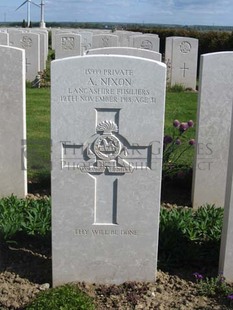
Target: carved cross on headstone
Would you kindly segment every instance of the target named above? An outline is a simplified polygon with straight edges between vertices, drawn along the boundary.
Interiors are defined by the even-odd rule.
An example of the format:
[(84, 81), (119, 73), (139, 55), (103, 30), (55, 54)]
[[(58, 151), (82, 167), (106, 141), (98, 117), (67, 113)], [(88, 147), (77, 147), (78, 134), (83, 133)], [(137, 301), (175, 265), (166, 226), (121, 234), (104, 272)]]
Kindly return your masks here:
[(187, 76), (186, 75), (186, 70), (189, 70), (189, 68), (186, 68), (186, 65), (185, 62), (183, 68), (179, 68), (182, 70), (183, 70), (183, 77)]
[(30, 62), (29, 64), (27, 57), (26, 59), (26, 72), (28, 72), (28, 66), (32, 64)]
[[(131, 144), (122, 136), (119, 133), (118, 125), (112, 120), (100, 121), (96, 128), (96, 133), (92, 136), (83, 144), (62, 143), (63, 150), (62, 165), (63, 168), (76, 169), (83, 173), (88, 173), (95, 181), (95, 194), (94, 217), (94, 224), (105, 224), (109, 225), (117, 224), (117, 198), (118, 184), (121, 177), (128, 173), (134, 174), (137, 169), (150, 169), (151, 165), (152, 145), (142, 146)], [(70, 160), (72, 160), (72, 164), (70, 164)]]

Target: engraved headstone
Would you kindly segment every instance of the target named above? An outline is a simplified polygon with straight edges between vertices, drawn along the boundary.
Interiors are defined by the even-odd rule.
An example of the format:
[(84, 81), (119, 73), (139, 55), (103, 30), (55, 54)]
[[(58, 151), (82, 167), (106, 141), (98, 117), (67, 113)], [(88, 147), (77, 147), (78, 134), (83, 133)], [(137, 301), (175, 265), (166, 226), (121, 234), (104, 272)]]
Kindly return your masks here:
[(27, 193), (26, 155), (25, 153), (26, 125), (25, 80), (25, 54), (24, 50), (7, 46), (0, 46), (0, 66), (1, 70), (0, 81), (0, 111), (0, 165), (0, 197), (12, 195), (13, 194), (19, 197), (24, 197)]
[(81, 37), (79, 34), (69, 33), (63, 33), (61, 34), (57, 34), (56, 37), (55, 57), (57, 59), (74, 56), (78, 56), (81, 55)]
[(167, 73), (168, 79), (168, 85), (173, 86), (177, 84), (183, 85), (185, 88), (196, 89), (197, 68), (198, 48), (198, 40), (193, 38), (185, 37), (167, 37), (166, 40), (165, 63), (167, 64), (168, 74)]
[(38, 34), (32, 33), (27, 33), (20, 31), (10, 31), (9, 33), (10, 45), (16, 47), (21, 48), (25, 50), (26, 64), (26, 80), (31, 81), (35, 79), (38, 74), (40, 70), (40, 37)]
[(114, 55), (125, 55), (139, 57), (145, 58), (157, 61), (161, 61), (161, 54), (153, 51), (149, 51), (144, 49), (133, 48), (125, 47), (111, 47), (109, 48), (102, 48), (94, 49), (87, 51), (86, 55), (95, 55), (99, 54)]
[(160, 39), (159, 39), (158, 35), (152, 34), (144, 34), (140, 35), (134, 35), (130, 36), (130, 46), (135, 48), (139, 48), (154, 51), (159, 52)]
[(196, 136), (197, 144), (193, 174), (193, 192), (192, 196), (193, 206), (196, 208), (207, 203), (222, 207), (224, 206), (226, 182), (228, 155), (230, 133), (231, 115), (233, 96), (232, 80), (233, 68), (233, 52), (221, 52), (217, 53), (205, 54), (201, 56), (200, 79), (199, 86), (198, 119)]
[(9, 45), (9, 34), (5, 32), (0, 32), (0, 45)]
[(93, 34), (90, 32), (79, 32), (79, 33), (81, 36), (81, 40), (82, 54), (83, 54), (88, 50), (92, 48), (92, 38)]
[(111, 47), (117, 47), (118, 45), (118, 36), (114, 35), (106, 34), (94, 34), (92, 38), (92, 48), (96, 48)]
[(118, 30), (114, 32), (115, 33), (113, 34), (118, 36), (119, 46), (122, 47), (129, 47), (130, 45), (130, 36), (138, 34), (142, 34), (137, 32), (133, 32), (127, 31)]
[(224, 216), (222, 233), (221, 242), (220, 254), (219, 265), (219, 273), (223, 275), (228, 282), (233, 282), (233, 224), (233, 125), (231, 125), (230, 142), (229, 157), (227, 173), (227, 180), (224, 211)]
[(129, 280), (155, 281), (157, 257), (162, 158), (161, 154), (164, 118), (165, 92), (165, 65), (159, 62), (136, 57), (122, 56), (96, 55), (62, 59), (52, 62), (52, 105), (51, 109), (53, 150), (52, 151), (52, 204), (53, 284), (58, 285), (72, 281), (82, 281), (102, 283), (121, 283)]

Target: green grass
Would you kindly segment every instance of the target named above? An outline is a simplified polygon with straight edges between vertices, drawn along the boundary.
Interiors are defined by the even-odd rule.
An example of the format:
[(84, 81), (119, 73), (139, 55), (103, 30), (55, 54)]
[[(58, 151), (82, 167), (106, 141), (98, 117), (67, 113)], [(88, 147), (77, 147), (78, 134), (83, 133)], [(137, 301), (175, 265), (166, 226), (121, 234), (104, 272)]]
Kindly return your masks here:
[[(50, 176), (50, 106), (50, 88), (43, 88), (37, 89), (31, 88), (27, 88), (27, 144), (28, 152), (27, 156), (28, 160), (28, 174), (29, 180), (36, 181), (40, 181)], [(192, 119), (195, 123), (196, 119), (197, 99), (197, 93), (191, 92), (174, 92), (168, 91), (166, 97), (165, 128), (165, 135), (174, 135), (173, 119), (179, 119), (182, 123)], [(179, 158), (179, 163), (191, 166), (192, 164), (194, 152), (194, 148), (190, 148)], [(192, 138), (195, 138), (195, 127), (190, 129), (185, 134), (187, 141)]]
[[(164, 131), (165, 135), (169, 135), (175, 137), (177, 136), (178, 130), (173, 128), (173, 120), (177, 119), (181, 122), (186, 122), (192, 119), (196, 125), (196, 118), (198, 94), (194, 92), (172, 92), (168, 91), (166, 95), (165, 125), (165, 129)], [(177, 163), (183, 165), (191, 167), (193, 162), (194, 154), (194, 147), (189, 147), (182, 155), (179, 159)], [(184, 150), (188, 145), (188, 141), (193, 138), (195, 139), (195, 125), (194, 128), (189, 128), (187, 132), (183, 135), (186, 145), (182, 145), (178, 151), (178, 154)]]
[(58, 309), (63, 310), (94, 310), (95, 308), (92, 298), (83, 292), (73, 285), (65, 285), (55, 288), (51, 289), (47, 291), (40, 293), (36, 299), (32, 303), (32, 304), (26, 307), (26, 310), (54, 310)]
[(27, 121), (27, 148), (28, 170), (28, 174), (29, 180), (37, 180), (45, 177), (50, 175), (50, 120), (50, 88), (43, 88), (39, 89), (31, 88), (27, 88), (27, 101), (26, 105)]

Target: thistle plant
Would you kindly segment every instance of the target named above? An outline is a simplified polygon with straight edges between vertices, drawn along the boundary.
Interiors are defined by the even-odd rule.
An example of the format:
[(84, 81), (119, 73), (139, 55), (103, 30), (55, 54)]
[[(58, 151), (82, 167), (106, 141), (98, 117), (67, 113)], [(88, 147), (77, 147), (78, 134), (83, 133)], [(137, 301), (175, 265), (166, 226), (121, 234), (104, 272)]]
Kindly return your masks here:
[(178, 163), (185, 152), (191, 148), (195, 146), (195, 139), (189, 139), (186, 134), (189, 129), (194, 127), (194, 121), (190, 120), (186, 122), (181, 122), (178, 120), (173, 120), (173, 135), (165, 135), (164, 138), (163, 161), (163, 171), (164, 175), (168, 175), (172, 176), (180, 172), (180, 166)]

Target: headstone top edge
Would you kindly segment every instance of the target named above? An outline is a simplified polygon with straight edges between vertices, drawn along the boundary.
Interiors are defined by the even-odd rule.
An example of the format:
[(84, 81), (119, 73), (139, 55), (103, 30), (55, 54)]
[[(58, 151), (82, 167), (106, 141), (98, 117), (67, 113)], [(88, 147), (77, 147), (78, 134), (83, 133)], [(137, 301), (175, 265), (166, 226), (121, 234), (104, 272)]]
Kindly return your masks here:
[(16, 47), (7, 45), (0, 45), (0, 48), (5, 48), (13, 50), (17, 50), (23, 53), (25, 52), (25, 50), (21, 48)]
[(114, 59), (112, 58), (119, 59), (133, 59), (144, 62), (151, 63), (155, 63), (162, 67), (166, 68), (167, 67), (166, 64), (162, 63), (162, 62), (150, 59), (140, 57), (136, 56), (124, 55), (109, 55), (103, 54), (105, 55), (90, 55), (69, 57), (53, 60), (51, 63), (52, 65), (56, 63), (63, 62), (68, 62), (72, 61), (76, 59), (76, 60), (80, 59), (81, 60), (87, 59), (89, 60), (92, 58), (98, 59), (96, 58), (103, 59)]

